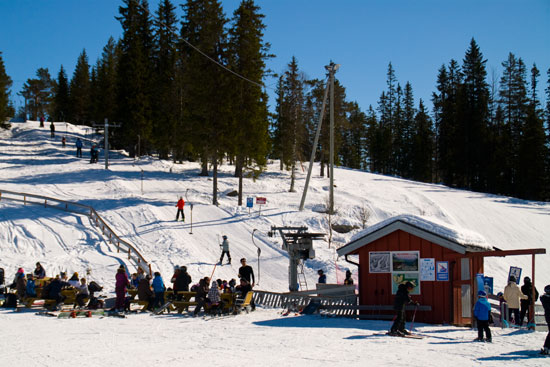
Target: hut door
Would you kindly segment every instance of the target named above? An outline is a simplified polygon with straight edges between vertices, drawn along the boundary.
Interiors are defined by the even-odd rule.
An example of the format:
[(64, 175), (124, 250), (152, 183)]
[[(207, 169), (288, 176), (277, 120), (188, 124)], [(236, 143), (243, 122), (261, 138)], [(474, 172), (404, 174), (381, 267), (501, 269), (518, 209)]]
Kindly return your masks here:
[(470, 323), (472, 315), (471, 302), (472, 298), (471, 291), (472, 293), (470, 275), (470, 259), (466, 258), (461, 258), (459, 272), (460, 275), (459, 280), (453, 282), (454, 312), (454, 322), (459, 325), (466, 325)]

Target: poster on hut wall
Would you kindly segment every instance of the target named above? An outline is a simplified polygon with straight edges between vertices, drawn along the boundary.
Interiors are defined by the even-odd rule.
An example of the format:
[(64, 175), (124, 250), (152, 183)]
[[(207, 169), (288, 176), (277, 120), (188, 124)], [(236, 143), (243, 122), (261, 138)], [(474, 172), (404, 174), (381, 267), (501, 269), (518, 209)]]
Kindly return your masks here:
[(377, 252), (373, 251), (369, 253), (369, 273), (391, 273), (391, 267), (390, 263), (391, 261), (390, 252)]
[(391, 253), (391, 272), (419, 272), (419, 251), (395, 251)]
[(423, 281), (435, 281), (435, 259), (433, 258), (423, 258), (421, 259), (420, 260), (420, 280)]
[(408, 294), (413, 295), (420, 295), (420, 284), (419, 273), (405, 273), (394, 272), (392, 275), (392, 295), (396, 295), (399, 285), (407, 282), (411, 282), (414, 286), (413, 290)]

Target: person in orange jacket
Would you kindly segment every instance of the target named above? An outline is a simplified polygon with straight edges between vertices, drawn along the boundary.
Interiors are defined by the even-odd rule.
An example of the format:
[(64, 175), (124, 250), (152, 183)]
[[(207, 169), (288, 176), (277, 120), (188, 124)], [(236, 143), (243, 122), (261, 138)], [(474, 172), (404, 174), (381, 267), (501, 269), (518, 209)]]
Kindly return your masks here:
[(181, 196), (176, 205), (176, 206), (178, 209), (176, 219), (176, 221), (178, 221), (180, 213), (181, 213), (183, 222), (185, 221), (184, 208), (185, 202)]

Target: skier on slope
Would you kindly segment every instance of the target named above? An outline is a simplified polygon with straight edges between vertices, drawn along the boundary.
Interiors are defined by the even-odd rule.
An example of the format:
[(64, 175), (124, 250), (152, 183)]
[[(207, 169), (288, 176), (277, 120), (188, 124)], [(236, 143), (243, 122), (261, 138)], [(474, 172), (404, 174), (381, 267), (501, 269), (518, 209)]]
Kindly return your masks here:
[(405, 306), (408, 304), (414, 304), (419, 305), (419, 303), (412, 300), (409, 294), (414, 288), (414, 286), (411, 282), (407, 282), (399, 285), (395, 298), (394, 303), (394, 309), (396, 312), (396, 318), (392, 326), (389, 334), (397, 336), (407, 335), (411, 334), (405, 328), (406, 315), (405, 310)]
[(176, 205), (177, 209), (178, 208), (177, 212), (176, 221), (178, 221), (180, 213), (181, 213), (183, 222), (185, 221), (184, 208), (185, 202), (181, 196)]
[(485, 331), (486, 338), (485, 341), (490, 342), (492, 341), (491, 332), (489, 326), (490, 320), (491, 306), (487, 299), (487, 295), (485, 291), (481, 290), (478, 293), (478, 300), (475, 304), (474, 309), (474, 315), (477, 321), (478, 337), (475, 341), (484, 341), (483, 336), (483, 332)]
[(223, 235), (222, 238), (223, 240), (221, 245), (220, 246), (222, 250), (219, 263), (221, 266), (223, 259), (224, 255), (227, 254), (228, 260), (228, 264), (231, 264), (231, 257), (229, 249), (229, 245), (228, 238), (226, 235)]

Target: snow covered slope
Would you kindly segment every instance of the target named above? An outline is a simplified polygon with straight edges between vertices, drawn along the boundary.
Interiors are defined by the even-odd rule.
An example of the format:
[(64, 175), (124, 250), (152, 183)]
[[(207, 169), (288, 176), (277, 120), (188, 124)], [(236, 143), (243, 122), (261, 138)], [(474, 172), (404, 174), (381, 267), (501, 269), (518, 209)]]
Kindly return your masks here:
[[(244, 196), (262, 196), (268, 199), (259, 216), (257, 205), (250, 214), (247, 208), (237, 206), (237, 199), (226, 194), (237, 189), (237, 179), (232, 176), (234, 166), (222, 165), (219, 177), (219, 207), (211, 205), (212, 178), (198, 176), (199, 163), (176, 164), (147, 158), (136, 161), (119, 152), (111, 152), (110, 170), (104, 170), (102, 152), (99, 164), (89, 164), (89, 143), (85, 144), (83, 160), (75, 157), (75, 138), (94, 139), (89, 128), (56, 122), (57, 137), (52, 139), (48, 128), (39, 129), (37, 122), (14, 123), (11, 131), (0, 132), (0, 188), (55, 197), (93, 206), (124, 239), (134, 244), (165, 278), (169, 278), (175, 265), (187, 265), (194, 280), (211, 274), (220, 254), (219, 243), (222, 233), (229, 237), (233, 264), (216, 267), (214, 278), (235, 279), (240, 257), (245, 257), (258, 273), (258, 257), (250, 234), (256, 229), (256, 242), (262, 250), (260, 260), (260, 289), (283, 291), (288, 289), (288, 259), (282, 250), (280, 238), (269, 238), (267, 233), (272, 225), (307, 226), (311, 232), (328, 232), (328, 216), (319, 212), (328, 199), (328, 179), (318, 177), (319, 167), (315, 167), (304, 211), (298, 211), (307, 166), (298, 171), (297, 192), (288, 192), (290, 184), (289, 173), (279, 171), (277, 162), (270, 164), (267, 171), (256, 181), (244, 179)], [(440, 185), (426, 184), (348, 169), (335, 168), (335, 206), (338, 213), (332, 220), (337, 223), (360, 226), (359, 213), (364, 206), (370, 210), (368, 226), (397, 215), (413, 215), (446, 224), (459, 232), (475, 232), (490, 245), (503, 249), (550, 247), (550, 204), (453, 189)], [(126, 259), (101, 238), (86, 217), (62, 212), (52, 209), (0, 201), (0, 263), (9, 278), (21, 265), (29, 272), (39, 260), (50, 274), (59, 270), (89, 272), (91, 278), (101, 281), (108, 288), (113, 287), (115, 267)], [(346, 234), (333, 233), (331, 246), (325, 241), (315, 242), (316, 258), (306, 262), (308, 283), (315, 284), (317, 268), (324, 268), (330, 283), (343, 282), (342, 270), (355, 268), (341, 259), (336, 260), (335, 248), (348, 242), (359, 229)], [(531, 257), (522, 256), (486, 260), (486, 274), (495, 277), (495, 288), (503, 287), (510, 266), (521, 266), (525, 275), (531, 272)], [(549, 255), (538, 256), (536, 286), (540, 289), (550, 282)], [(178, 196), (187, 196), (186, 223), (174, 222)], [(67, 147), (60, 146), (63, 133), (68, 137)], [(190, 203), (193, 203), (192, 229)]]

